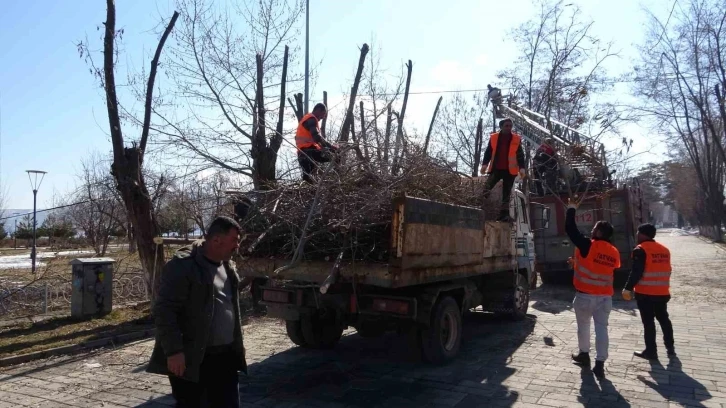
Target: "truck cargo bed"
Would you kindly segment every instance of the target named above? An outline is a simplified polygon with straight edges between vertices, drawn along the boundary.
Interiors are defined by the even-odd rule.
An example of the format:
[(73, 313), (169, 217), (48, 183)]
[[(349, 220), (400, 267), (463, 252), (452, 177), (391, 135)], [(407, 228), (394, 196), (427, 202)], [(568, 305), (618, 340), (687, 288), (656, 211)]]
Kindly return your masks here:
[[(351, 282), (354, 276), (357, 283), (392, 288), (418, 285), (514, 269), (516, 263), (510, 223), (485, 221), (484, 211), (476, 208), (453, 205), (411, 197), (402, 197), (394, 201), (394, 213), (391, 220), (390, 259), (383, 263), (363, 262), (343, 262), (340, 266), (338, 282)], [(334, 261), (303, 261), (277, 275), (273, 271), (289, 263), (288, 259), (246, 258), (238, 268), (242, 276), (274, 278), (315, 283), (322, 283), (332, 272)]]

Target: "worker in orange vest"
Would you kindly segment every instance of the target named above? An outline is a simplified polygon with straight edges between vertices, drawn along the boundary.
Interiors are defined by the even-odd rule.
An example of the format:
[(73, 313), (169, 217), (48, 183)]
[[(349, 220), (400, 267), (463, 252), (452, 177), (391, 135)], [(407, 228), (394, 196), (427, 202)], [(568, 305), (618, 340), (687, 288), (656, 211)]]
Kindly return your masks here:
[(485, 185), (485, 198), (488, 198), (490, 192), (499, 181), (503, 182), (502, 195), (502, 205), (498, 219), (500, 221), (509, 221), (509, 206), (511, 191), (517, 175), (519, 174), (521, 178), (525, 177), (526, 162), (521, 142), (521, 136), (512, 131), (513, 123), (511, 119), (506, 118), (499, 121), (500, 131), (496, 133), (492, 133), (482, 162), (480, 173), (489, 175)]
[(608, 356), (609, 341), (608, 330), (608, 321), (612, 307), (613, 283), (614, 271), (621, 266), (619, 251), (609, 242), (615, 229), (609, 222), (602, 220), (597, 222), (591, 232), (591, 239), (586, 238), (578, 229), (575, 220), (577, 204), (570, 200), (566, 214), (565, 229), (570, 239), (576, 247), (573, 262), (574, 275), (573, 280), (576, 291), (573, 307), (576, 315), (579, 353), (571, 355), (574, 362), (589, 368), (591, 363), (589, 354), (590, 348), (590, 321), (594, 320), (596, 343), (596, 357), (595, 366), (591, 369), (595, 375), (600, 378), (604, 377), (604, 364)]
[(331, 156), (328, 152), (337, 150), (336, 147), (329, 143), (322, 137), (320, 129), (320, 122), (327, 116), (327, 107), (322, 103), (317, 103), (312, 112), (303, 116), (298, 125), (295, 138), (297, 150), (298, 160), (303, 176), (303, 180), (310, 183), (314, 182), (312, 175), (317, 164), (331, 161)]
[(631, 300), (634, 292), (644, 329), (645, 350), (641, 352), (634, 352), (635, 356), (650, 360), (658, 359), (657, 352), (655, 318), (659, 322), (668, 356), (675, 357), (673, 328), (667, 310), (667, 304), (670, 299), (670, 281), (671, 271), (670, 252), (666, 247), (655, 241), (656, 229), (652, 224), (643, 224), (638, 227), (637, 239), (638, 245), (632, 250), (632, 269), (628, 280), (622, 293), (624, 299)]

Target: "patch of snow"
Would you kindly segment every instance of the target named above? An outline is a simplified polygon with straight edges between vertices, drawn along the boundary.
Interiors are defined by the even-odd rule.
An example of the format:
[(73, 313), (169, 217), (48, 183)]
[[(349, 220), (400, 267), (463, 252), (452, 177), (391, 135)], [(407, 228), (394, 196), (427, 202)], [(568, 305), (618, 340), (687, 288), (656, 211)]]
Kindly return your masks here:
[[(32, 268), (32, 261), (30, 258), (30, 252), (25, 254), (15, 255), (0, 256), (0, 269), (27, 269)], [(36, 267), (42, 267), (47, 264), (38, 261), (44, 259), (52, 259), (59, 256), (80, 255), (93, 255), (94, 251), (71, 250), (73, 251), (45, 252), (38, 252), (36, 255)]]

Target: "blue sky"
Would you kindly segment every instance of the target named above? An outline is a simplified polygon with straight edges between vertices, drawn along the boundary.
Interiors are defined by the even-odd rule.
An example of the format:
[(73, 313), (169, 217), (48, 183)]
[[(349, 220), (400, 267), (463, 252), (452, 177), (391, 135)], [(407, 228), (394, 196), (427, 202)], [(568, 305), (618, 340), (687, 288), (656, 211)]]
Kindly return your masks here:
[[(86, 64), (78, 55), (75, 44), (86, 37), (98, 48), (101, 44), (96, 27), (105, 20), (105, 2), (101, 0), (35, 1), (5, 0), (0, 15), (0, 106), (2, 110), (1, 183), (9, 193), (7, 208), (32, 208), (32, 193), (24, 170), (35, 167), (49, 172), (39, 192), (39, 207), (50, 206), (54, 195), (67, 191), (74, 186), (81, 159), (91, 151), (107, 151), (111, 149), (106, 133), (107, 123), (102, 95)], [(456, 0), (445, 2), (406, 0), (367, 0), (361, 1), (311, 0), (311, 61), (322, 61), (317, 82), (311, 92), (311, 103), (321, 98), (323, 89), (329, 92), (329, 105), (340, 105), (344, 92), (350, 86), (358, 56), (358, 47), (375, 36), (377, 44), (382, 47), (382, 65), (397, 73), (408, 58), (414, 63), (411, 90), (415, 92), (483, 88), (496, 81), (495, 73), (517, 55), (506, 35), (507, 30), (529, 19), (534, 11), (530, 0)], [(579, 1), (585, 15), (595, 19), (594, 33), (606, 40), (613, 39), (623, 55), (608, 65), (612, 73), (628, 70), (635, 51), (632, 45), (641, 41), (645, 17), (642, 7), (656, 7), (660, 14), (669, 5), (657, 0)], [(139, 67), (147, 64), (157, 39), (152, 30), (160, 19), (171, 16), (174, 2), (167, 0), (117, 0), (117, 25), (125, 29), (121, 75), (126, 66)], [(426, 128), (439, 94), (410, 96), (407, 117), (408, 127)], [(652, 148), (644, 128), (632, 126), (628, 129), (638, 152)], [(624, 85), (602, 98), (620, 98), (627, 94), (628, 88)], [(646, 154), (640, 160), (651, 161), (659, 157), (655, 154)]]

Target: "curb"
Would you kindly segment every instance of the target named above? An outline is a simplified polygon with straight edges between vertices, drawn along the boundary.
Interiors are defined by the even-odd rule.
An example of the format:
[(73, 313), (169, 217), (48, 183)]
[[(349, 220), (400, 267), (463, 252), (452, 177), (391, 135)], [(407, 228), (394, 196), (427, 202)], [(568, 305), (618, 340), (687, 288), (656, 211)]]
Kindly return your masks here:
[(150, 328), (145, 330), (128, 333), (100, 339), (87, 341), (77, 344), (68, 345), (10, 357), (0, 358), (0, 367), (5, 367), (29, 362), (61, 355), (68, 355), (91, 349), (99, 348), (109, 345), (117, 345), (126, 343), (137, 340), (153, 337), (155, 334), (155, 328)]

